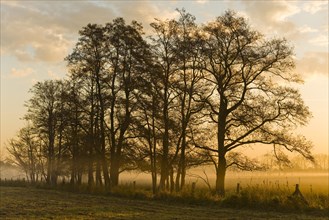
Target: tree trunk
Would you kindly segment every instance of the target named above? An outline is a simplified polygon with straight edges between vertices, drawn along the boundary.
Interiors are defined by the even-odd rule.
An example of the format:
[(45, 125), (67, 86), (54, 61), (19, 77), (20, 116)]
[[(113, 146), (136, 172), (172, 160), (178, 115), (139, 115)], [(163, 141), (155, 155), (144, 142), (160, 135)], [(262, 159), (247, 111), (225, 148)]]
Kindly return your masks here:
[(94, 172), (93, 165), (94, 161), (93, 154), (93, 147), (91, 144), (89, 147), (89, 151), (88, 168), (88, 185), (89, 189), (93, 186), (94, 182), (94, 178), (93, 173)]
[(110, 180), (109, 176), (108, 167), (107, 161), (105, 155), (105, 151), (103, 155), (102, 153), (102, 166), (103, 174), (104, 178), (105, 186), (110, 187)]
[(225, 155), (220, 155), (218, 159), (218, 166), (216, 170), (216, 193), (221, 196), (225, 196), (225, 184), (226, 166), (226, 160)]
[(161, 161), (161, 166), (160, 187), (159, 185), (160, 190), (164, 190), (166, 186), (166, 180), (168, 180), (169, 170), (168, 163), (169, 143), (169, 128), (168, 109), (168, 102), (167, 98), (168, 94), (167, 88), (165, 88), (164, 97), (163, 117), (164, 126), (163, 145), (163, 149)]
[(173, 192), (175, 187), (174, 176), (174, 170), (172, 166), (170, 169), (170, 173), (169, 177), (170, 181), (170, 192), (172, 193)]
[(181, 171), (181, 167), (180, 162), (178, 165), (176, 177), (175, 188), (176, 192), (179, 192), (180, 190), (180, 185), (181, 173), (180, 169)]
[(101, 166), (99, 158), (98, 159), (96, 163), (96, 179), (95, 183), (96, 181), (96, 186), (102, 186), (101, 170)]
[(115, 158), (114, 156), (111, 162), (110, 171), (111, 182), (111, 186), (118, 186), (119, 180), (119, 165), (117, 159), (117, 155), (115, 155)]
[(76, 172), (76, 162), (75, 162), (76, 160), (74, 152), (73, 153), (71, 165), (71, 171), (70, 184), (73, 185), (74, 185), (76, 181), (75, 182)]
[(71, 171), (70, 180), (70, 184), (73, 186), (75, 183), (75, 173), (73, 168)]
[(184, 163), (182, 167), (181, 180), (181, 188), (182, 190), (185, 185), (186, 170), (186, 165), (184, 160)]
[[(150, 150), (151, 164), (152, 180), (152, 184), (153, 194), (155, 195), (157, 192), (157, 160), (156, 147), (157, 143), (155, 127), (156, 108), (155, 107), (155, 97), (153, 94), (152, 99), (152, 107), (153, 105), (152, 112), (152, 132), (153, 142), (150, 140)], [(152, 142), (152, 145), (151, 143)]]
[(156, 171), (152, 171), (152, 190), (154, 196), (157, 192), (157, 175)]
[(180, 164), (181, 168), (180, 166), (181, 174), (180, 189), (182, 189), (184, 187), (185, 183), (186, 167), (185, 153), (186, 145), (186, 125), (184, 125), (183, 129), (182, 146), (181, 151)]
[(225, 99), (223, 92), (222, 94), (220, 89), (218, 91), (220, 95), (220, 105), (218, 117), (217, 131), (218, 149), (218, 159), (217, 163), (218, 165), (216, 171), (216, 190), (217, 194), (221, 196), (225, 196), (225, 184), (226, 164), (226, 160), (225, 156), (226, 152), (225, 145), (226, 121), (227, 113), (227, 104), (226, 97)]
[(154, 140), (153, 144), (152, 141), (149, 141), (149, 149), (151, 166), (150, 167), (151, 171), (152, 183), (152, 191), (154, 195), (156, 194), (157, 190), (157, 179), (156, 162), (156, 141), (154, 136), (153, 142)]
[(46, 179), (46, 183), (50, 185), (51, 181), (51, 169), (52, 171), (51, 166), (52, 160), (50, 154), (51, 153), (48, 153), (47, 162), (47, 172)]
[(94, 168), (94, 158), (93, 151), (95, 147), (95, 139), (94, 130), (95, 126), (94, 121), (95, 114), (94, 109), (94, 100), (93, 85), (93, 81), (92, 79), (91, 100), (91, 112), (89, 116), (89, 122), (90, 124), (88, 138), (88, 142), (89, 148), (88, 146), (89, 151), (88, 169), (88, 187), (90, 190), (94, 183), (94, 174), (93, 176)]
[(160, 190), (164, 190), (166, 186), (166, 181), (168, 178), (168, 131), (169, 130), (165, 131), (163, 147), (163, 152), (161, 160), (161, 165), (160, 182)]

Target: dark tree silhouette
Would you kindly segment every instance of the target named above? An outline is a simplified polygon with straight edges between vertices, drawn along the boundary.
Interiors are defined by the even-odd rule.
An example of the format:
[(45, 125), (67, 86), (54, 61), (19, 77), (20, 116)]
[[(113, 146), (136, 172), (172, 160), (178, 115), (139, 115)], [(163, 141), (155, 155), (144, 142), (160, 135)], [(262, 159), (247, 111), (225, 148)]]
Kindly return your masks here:
[(110, 100), (109, 109), (109, 116), (110, 124), (109, 128), (110, 134), (110, 158), (111, 163), (110, 172), (112, 185), (118, 185), (120, 169), (123, 165), (124, 154), (130, 151), (127, 138), (131, 125), (134, 120), (138, 105), (138, 98), (141, 94), (141, 90), (140, 86), (144, 86), (140, 81), (141, 77), (147, 70), (150, 54), (148, 45), (142, 37), (143, 32), (141, 24), (135, 21), (128, 25), (121, 17), (106, 25), (107, 47), (107, 54), (109, 61), (106, 71), (109, 77), (109, 81), (108, 85), (110, 91), (109, 96)]
[(160, 101), (162, 104), (161, 108), (162, 116), (162, 121), (163, 125), (162, 130), (162, 139), (161, 162), (160, 184), (159, 186), (161, 190), (164, 190), (165, 188), (166, 181), (169, 181), (169, 176), (171, 168), (172, 169), (169, 165), (169, 159), (170, 141), (169, 132), (173, 124), (170, 124), (170, 106), (172, 103), (174, 98), (172, 79), (174, 77), (177, 70), (177, 65), (178, 61), (174, 49), (175, 39), (177, 28), (177, 22), (173, 20), (168, 20), (164, 21), (156, 20), (156, 22), (150, 24), (153, 29), (155, 34), (152, 38), (153, 52), (157, 58), (157, 64), (160, 66), (161, 70), (159, 79), (161, 88), (161, 96)]
[(32, 97), (26, 104), (28, 111), (24, 118), (31, 122), (38, 133), (44, 144), (47, 160), (47, 165), (46, 180), (48, 184), (56, 184), (58, 175), (57, 165), (56, 158), (59, 149), (56, 145), (57, 137), (58, 133), (59, 117), (61, 109), (60, 101), (61, 87), (62, 85), (60, 81), (53, 81), (49, 80), (44, 82), (39, 82), (34, 85), (30, 91), (32, 93)]
[[(66, 58), (73, 77), (87, 80), (85, 84), (90, 87), (86, 88), (88, 96), (86, 97), (90, 98), (89, 109), (89, 117), (90, 121), (88, 134), (91, 139), (95, 139), (94, 141), (90, 140), (89, 143), (89, 154), (92, 154), (92, 151), (94, 144), (99, 156), (97, 162), (97, 168), (96, 177), (97, 183), (101, 184), (100, 169), (100, 165), (102, 168), (104, 181), (106, 186), (110, 186), (110, 179), (108, 169), (108, 160), (106, 156), (106, 151), (105, 114), (106, 106), (105, 99), (106, 95), (105, 86), (105, 82), (108, 77), (106, 76), (105, 69), (108, 61), (107, 56), (107, 52), (105, 49), (105, 38), (104, 27), (94, 24), (89, 24), (79, 32), (81, 36), (72, 53)], [(90, 185), (92, 182), (91, 168), (92, 163), (89, 166), (89, 170)]]
[(200, 121), (200, 116), (195, 116), (202, 110), (204, 105), (202, 97), (202, 94), (206, 89), (205, 85), (202, 80), (202, 75), (200, 61), (201, 63), (201, 50), (202, 42), (199, 35), (199, 31), (195, 22), (195, 17), (183, 10), (178, 10), (180, 16), (177, 25), (177, 29), (175, 39), (175, 55), (178, 61), (176, 77), (174, 84), (174, 88), (177, 99), (176, 101), (178, 118), (180, 122), (179, 135), (177, 147), (180, 151), (177, 168), (176, 183), (176, 190), (178, 191), (185, 185), (186, 167), (187, 166), (186, 155), (189, 140), (191, 140), (191, 134), (192, 124), (197, 125)]
[(212, 83), (212, 90), (206, 101), (209, 107), (209, 114), (217, 129), (217, 146), (204, 147), (211, 152), (216, 169), (217, 176), (216, 183), (216, 190), (220, 195), (224, 195), (224, 182), (227, 165), (226, 158), (227, 152), (235, 150), (243, 146), (259, 143), (273, 145), (277, 152), (280, 145), (290, 151), (295, 151), (310, 159), (310, 145), (301, 137), (294, 137), (290, 131), (298, 125), (304, 125), (312, 115), (304, 104), (298, 91), (291, 84), (302, 82), (293, 72), (294, 65), (292, 49), (284, 39), (277, 39), (267, 40), (258, 32), (251, 29), (244, 18), (237, 16), (233, 11), (229, 11), (212, 22), (208, 23), (203, 27), (204, 35), (204, 46), (203, 50), (205, 79)]
[(28, 125), (20, 130), (16, 138), (10, 139), (8, 143), (7, 148), (8, 152), (12, 155), (11, 161), (19, 167), (25, 172), (28, 179), (33, 183), (39, 180), (43, 172), (42, 167), (42, 159), (38, 155), (42, 156), (39, 147), (40, 145), (39, 140), (36, 135), (33, 131), (33, 127)]

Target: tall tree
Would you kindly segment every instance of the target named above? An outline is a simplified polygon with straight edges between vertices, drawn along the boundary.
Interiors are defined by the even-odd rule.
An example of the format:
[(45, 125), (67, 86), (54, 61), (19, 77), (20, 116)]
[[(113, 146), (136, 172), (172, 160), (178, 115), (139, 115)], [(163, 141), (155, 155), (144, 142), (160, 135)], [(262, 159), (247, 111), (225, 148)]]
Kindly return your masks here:
[(192, 124), (195, 124), (199, 122), (195, 115), (201, 111), (203, 107), (202, 96), (206, 89), (203, 82), (201, 68), (200, 69), (202, 43), (198, 28), (195, 22), (195, 17), (188, 13), (183, 9), (177, 11), (181, 14), (177, 23), (177, 28), (174, 45), (176, 57), (179, 62), (177, 65), (178, 69), (175, 79), (174, 86), (175, 93), (177, 94), (177, 110), (180, 122), (179, 129), (179, 137), (177, 141), (177, 147), (180, 151), (177, 167), (176, 184), (176, 190), (180, 190), (185, 184), (186, 166), (186, 153), (188, 145), (189, 136), (192, 136), (187, 133), (191, 133)]
[(110, 151), (110, 159), (111, 165), (110, 169), (111, 179), (111, 184), (115, 186), (118, 185), (120, 168), (123, 164), (123, 153), (129, 151), (128, 146), (127, 136), (136, 112), (138, 103), (138, 97), (142, 94), (140, 89), (142, 76), (145, 72), (149, 72), (148, 67), (149, 66), (150, 52), (149, 46), (142, 37), (143, 33), (142, 24), (132, 20), (131, 24), (126, 24), (123, 18), (118, 18), (106, 25), (106, 47), (107, 51), (108, 65), (105, 70), (108, 75), (109, 103), (109, 119), (110, 123), (109, 127)]
[[(153, 194), (157, 194), (157, 179), (159, 167), (158, 166), (158, 146), (161, 141), (161, 135), (162, 119), (161, 108), (162, 104), (161, 99), (161, 82), (158, 80), (161, 76), (161, 69), (154, 60), (155, 57), (151, 55), (149, 58), (150, 63), (146, 63), (147, 69), (138, 79), (140, 85), (139, 88), (141, 94), (137, 97), (138, 103), (138, 108), (132, 125), (133, 129), (131, 132), (134, 139), (134, 146), (138, 146), (140, 148), (138, 156), (140, 158), (135, 158), (136, 166), (143, 171), (147, 171), (151, 173)], [(136, 155), (136, 151), (132, 152)]]
[(40, 136), (43, 140), (47, 157), (47, 176), (46, 180), (48, 184), (57, 184), (57, 179), (58, 173), (56, 160), (57, 160), (56, 156), (58, 153), (58, 146), (56, 146), (56, 140), (58, 132), (58, 118), (60, 111), (60, 101), (61, 81), (56, 81), (48, 80), (43, 82), (39, 82), (34, 85), (30, 91), (32, 94), (32, 98), (25, 104), (28, 108), (28, 112), (25, 116), (25, 119), (31, 121), (37, 132), (39, 132)]
[(169, 159), (170, 141), (169, 132), (172, 125), (170, 121), (170, 111), (172, 103), (175, 97), (174, 96), (172, 84), (172, 80), (174, 76), (177, 71), (177, 62), (178, 62), (174, 48), (174, 45), (177, 28), (177, 22), (174, 20), (168, 20), (164, 21), (156, 20), (156, 22), (150, 24), (153, 29), (155, 37), (152, 37), (153, 49), (154, 54), (157, 58), (157, 62), (161, 69), (159, 80), (161, 83), (161, 102), (163, 106), (161, 107), (163, 128), (162, 129), (162, 141), (161, 162), (160, 185), (160, 189), (164, 191), (166, 181), (168, 180), (170, 167), (169, 166)]
[[(66, 59), (70, 68), (73, 77), (87, 80), (84, 84), (89, 87), (84, 88), (88, 91), (87, 96), (89, 100), (89, 128), (88, 132), (89, 138), (89, 154), (92, 155), (93, 146), (97, 149), (103, 173), (103, 176), (106, 186), (110, 186), (110, 179), (108, 169), (108, 161), (106, 155), (106, 123), (105, 119), (106, 103), (106, 85), (105, 80), (108, 80), (104, 70), (108, 61), (106, 54), (104, 27), (100, 25), (93, 24), (89, 24), (79, 32), (80, 36), (81, 36), (72, 53)], [(97, 164), (96, 178), (100, 184), (101, 183), (100, 172), (100, 164)], [(92, 162), (89, 165), (89, 184), (92, 184)], [(94, 134), (97, 130), (98, 135)]]
[(212, 83), (212, 91), (209, 95), (207, 101), (212, 121), (217, 125), (217, 146), (203, 147), (211, 152), (216, 169), (216, 190), (220, 195), (224, 195), (224, 184), (226, 169), (228, 165), (226, 156), (229, 151), (233, 151), (250, 144), (272, 144), (277, 153), (282, 147), (290, 151), (295, 151), (312, 160), (310, 153), (310, 144), (302, 137), (294, 137), (290, 131), (298, 125), (304, 125), (312, 115), (304, 104), (298, 91), (292, 85), (301, 81), (297, 75), (293, 74), (294, 63), (292, 50), (285, 39), (276, 39), (268, 40), (258, 32), (251, 29), (244, 18), (237, 16), (233, 11), (227, 11), (224, 15), (219, 17), (214, 21), (207, 24), (203, 27), (205, 40), (203, 52), (204, 60), (204, 69), (207, 73), (205, 79)]

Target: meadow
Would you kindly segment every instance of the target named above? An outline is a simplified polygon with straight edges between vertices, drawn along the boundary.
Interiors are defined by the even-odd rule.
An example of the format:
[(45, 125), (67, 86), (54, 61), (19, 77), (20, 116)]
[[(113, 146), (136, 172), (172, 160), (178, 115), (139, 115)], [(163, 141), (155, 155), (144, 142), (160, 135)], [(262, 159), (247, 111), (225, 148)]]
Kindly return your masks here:
[[(329, 172), (325, 170), (320, 172), (313, 170), (298, 172), (277, 171), (259, 172), (245, 172), (229, 171), (226, 176), (226, 197), (219, 197), (214, 193), (215, 171), (208, 167), (202, 167), (189, 170), (186, 179), (186, 187), (180, 192), (162, 192), (157, 195), (152, 194), (150, 173), (124, 172), (120, 175), (120, 186), (109, 191), (97, 186), (88, 191), (85, 177), (82, 185), (71, 187), (68, 177), (60, 177), (57, 187), (50, 187), (41, 182), (35, 184), (31, 184), (23, 180), (25, 174), (15, 168), (0, 166), (0, 219), (313, 219), (329, 219)], [(297, 183), (303, 197), (293, 195)], [(239, 190), (236, 189), (239, 183)]]
[[(329, 215), (328, 172), (228, 172), (226, 180), (227, 191), (225, 197), (218, 197), (213, 190), (214, 176), (211, 171), (200, 169), (189, 173), (186, 186), (181, 192), (162, 192), (157, 195), (153, 195), (148, 174), (134, 173), (122, 173), (120, 185), (109, 192), (102, 187), (94, 187), (89, 191), (86, 184), (72, 187), (67, 180), (61, 182), (55, 187), (50, 187), (43, 183), (31, 184), (21, 178), (2, 178), (0, 182), (0, 219), (139, 219), (264, 219), (283, 219), (287, 218), (298, 219), (328, 219)], [(303, 197), (293, 195), (297, 183)]]
[(16, 187), (0, 186), (0, 193), (1, 202), (0, 211), (0, 218), (3, 219), (327, 219), (327, 213), (317, 211), (307, 212), (283, 212), (246, 209), (242, 208), (236, 209), (220, 206), (216, 203), (201, 203), (203, 204), (181, 202), (173, 199), (158, 199), (126, 197), (108, 194), (106, 195), (95, 194), (75, 193), (59, 190), (42, 189), (33, 187)]

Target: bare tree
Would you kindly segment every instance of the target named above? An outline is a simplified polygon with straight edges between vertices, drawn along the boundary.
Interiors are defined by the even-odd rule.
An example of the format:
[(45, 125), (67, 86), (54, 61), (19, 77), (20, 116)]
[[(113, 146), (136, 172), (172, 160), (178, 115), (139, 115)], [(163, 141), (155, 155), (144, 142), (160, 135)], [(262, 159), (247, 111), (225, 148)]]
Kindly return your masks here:
[(58, 152), (58, 146), (56, 146), (56, 141), (58, 129), (58, 118), (60, 110), (60, 100), (59, 98), (61, 83), (60, 81), (55, 81), (47, 80), (49, 81), (39, 82), (34, 85), (30, 91), (32, 94), (32, 98), (25, 104), (28, 108), (28, 112), (24, 118), (32, 122), (33, 126), (39, 134), (39, 135), (43, 142), (46, 149), (47, 161), (47, 178), (46, 180), (48, 184), (56, 184), (58, 174), (56, 162), (57, 159), (56, 156)]
[(123, 18), (118, 18), (112, 21), (114, 22), (106, 24), (107, 48), (108, 67), (105, 70), (108, 75), (109, 103), (109, 119), (110, 123), (109, 127), (110, 151), (110, 159), (111, 165), (110, 169), (111, 183), (114, 186), (118, 185), (119, 179), (120, 169), (123, 165), (125, 155), (131, 150), (127, 138), (132, 123), (135, 119), (135, 114), (138, 104), (138, 98), (141, 94), (140, 86), (143, 86), (141, 82), (142, 77), (149, 67), (148, 61), (150, 54), (150, 50), (148, 45), (142, 37), (143, 34), (142, 25), (136, 21), (132, 21), (131, 24), (126, 24)]
[[(101, 185), (100, 168), (102, 168), (104, 181), (106, 186), (110, 186), (110, 179), (108, 169), (108, 160), (106, 156), (106, 125), (105, 118), (106, 104), (105, 100), (107, 95), (106, 93), (105, 82), (107, 79), (106, 72), (104, 71), (108, 61), (107, 57), (107, 53), (105, 49), (105, 31), (103, 26), (94, 24), (89, 24), (79, 32), (81, 36), (72, 53), (66, 59), (69, 65), (71, 73), (73, 77), (88, 80), (84, 84), (88, 87), (84, 88), (88, 91), (89, 105), (89, 127), (88, 131), (89, 141), (89, 153), (91, 156), (94, 147), (98, 155), (96, 177), (97, 183)], [(89, 174), (90, 184), (92, 184), (92, 162), (89, 165)]]
[(153, 52), (157, 58), (156, 62), (160, 66), (161, 70), (159, 80), (161, 88), (161, 94), (160, 99), (162, 104), (161, 108), (162, 116), (162, 120), (163, 126), (161, 131), (162, 133), (162, 139), (161, 162), (160, 185), (160, 189), (163, 190), (165, 189), (165, 185), (168, 180), (170, 167), (169, 166), (169, 160), (170, 140), (169, 133), (171, 125), (170, 122), (170, 111), (172, 103), (175, 97), (173, 91), (172, 80), (175, 75), (177, 71), (177, 59), (176, 54), (174, 49), (174, 45), (177, 28), (177, 22), (174, 20), (168, 20), (164, 21), (156, 20), (156, 22), (150, 24), (154, 31), (154, 35), (151, 39), (153, 44)]
[(203, 109), (204, 103), (202, 100), (202, 94), (206, 89), (202, 80), (202, 73), (200, 68), (202, 43), (199, 33), (199, 29), (195, 23), (195, 17), (183, 10), (178, 10), (180, 16), (177, 25), (175, 44), (176, 56), (179, 62), (177, 66), (178, 70), (176, 74), (174, 85), (174, 89), (177, 96), (176, 104), (180, 122), (179, 136), (177, 143), (177, 147), (180, 151), (177, 168), (176, 183), (176, 190), (179, 191), (185, 184), (185, 179), (187, 163), (186, 158), (186, 153), (188, 146), (189, 137), (188, 133), (191, 132), (192, 124), (197, 124), (199, 121), (195, 115)]
[(277, 39), (267, 40), (258, 32), (251, 29), (244, 18), (237, 16), (233, 11), (228, 11), (222, 16), (204, 26), (204, 50), (203, 50), (205, 79), (212, 83), (212, 91), (208, 96), (207, 102), (209, 109), (209, 116), (217, 128), (217, 146), (209, 146), (205, 148), (216, 158), (214, 162), (217, 174), (216, 183), (216, 190), (220, 195), (224, 195), (224, 183), (227, 165), (227, 152), (235, 150), (243, 146), (260, 143), (273, 145), (277, 153), (282, 147), (290, 151), (295, 151), (312, 160), (310, 153), (311, 145), (301, 136), (294, 137), (291, 132), (296, 126), (306, 124), (311, 115), (298, 91), (291, 85), (302, 82), (297, 75), (293, 74), (294, 63), (291, 49), (285, 39)]
[(41, 154), (39, 146), (40, 145), (40, 141), (33, 131), (32, 127), (28, 125), (20, 130), (17, 136), (17, 138), (9, 140), (7, 148), (8, 152), (12, 156), (11, 161), (12, 161), (25, 172), (27, 179), (31, 181), (32, 183), (38, 181), (39, 177), (41, 176), (42, 172), (40, 164), (40, 157), (37, 156)]

